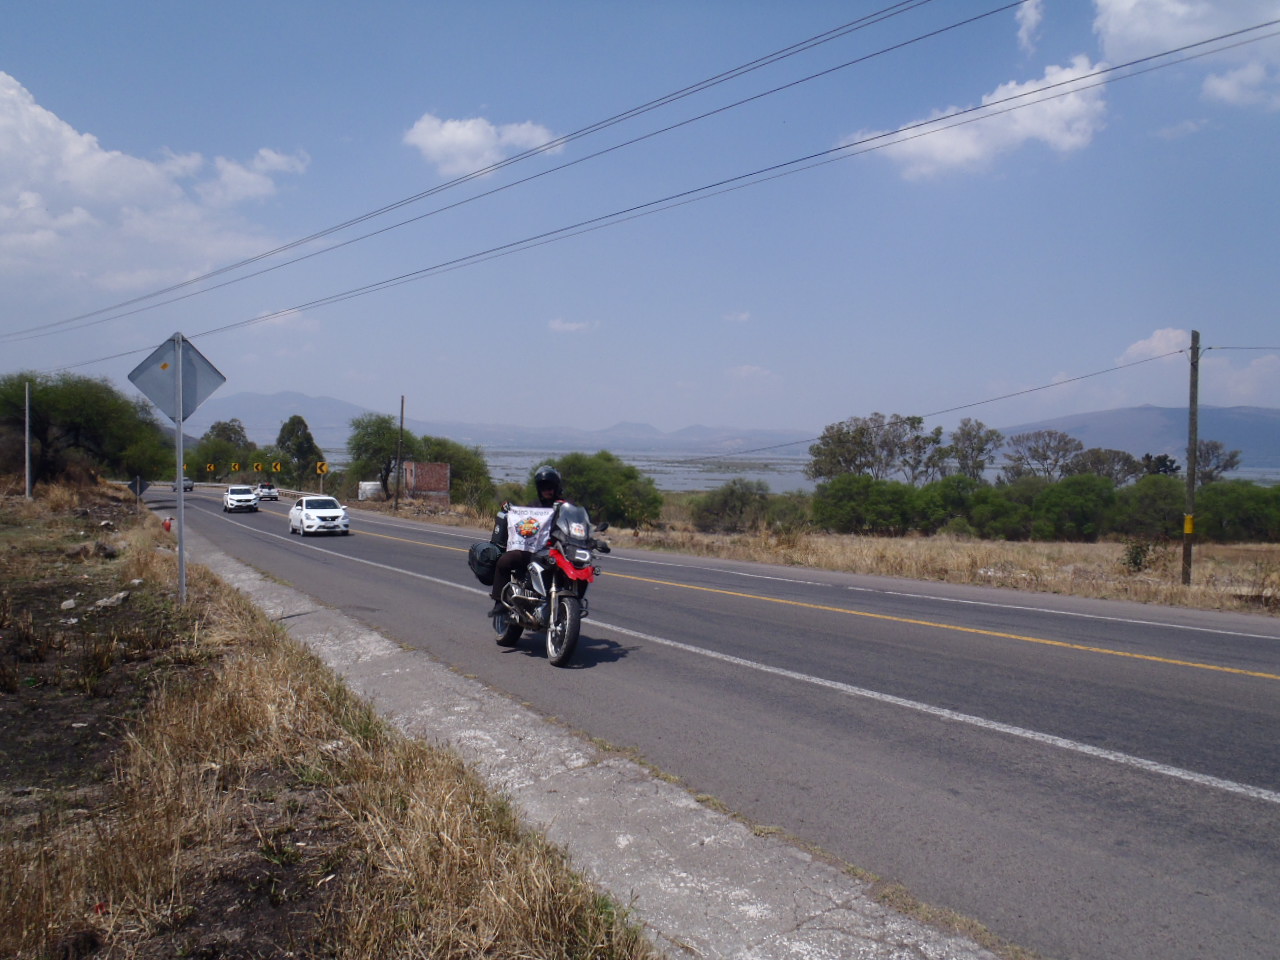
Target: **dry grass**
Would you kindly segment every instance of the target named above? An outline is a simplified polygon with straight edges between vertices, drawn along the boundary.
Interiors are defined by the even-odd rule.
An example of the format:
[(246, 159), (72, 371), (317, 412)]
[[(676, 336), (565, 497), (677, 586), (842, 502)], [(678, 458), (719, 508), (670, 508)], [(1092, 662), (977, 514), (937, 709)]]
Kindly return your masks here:
[[(986, 586), (1176, 606), (1280, 615), (1280, 544), (1194, 544), (1191, 585), (1182, 585), (1182, 545), (1180, 541), (1073, 543), (987, 541), (948, 536), (888, 538), (802, 532), (757, 532), (746, 534), (705, 534), (694, 531), (690, 509), (692, 494), (664, 494), (663, 517), (653, 530), (612, 529), (606, 538), (624, 547), (928, 581)], [(462, 507), (442, 509), (404, 500), (398, 514), (448, 524), (488, 528), (493, 518)], [(391, 513), (392, 505), (360, 503), (357, 508)]]
[[(130, 518), (131, 507), (108, 505), (117, 558), (96, 555), (69, 561), (65, 550), (87, 536), (110, 493), (54, 491), (35, 503), (8, 498), (0, 506), (0, 557), (9, 580), (0, 603), (0, 630), (15, 689), (1, 692), (5, 795), (22, 799), (0, 804), (0, 957), (278, 957), (603, 958), (641, 960), (655, 955), (621, 910), (577, 875), (562, 853), (519, 826), (506, 802), (495, 796), (451, 753), (398, 735), (315, 658), (290, 641), (249, 602), (194, 565), (188, 572), (188, 605), (178, 610), (172, 596), (177, 561), (151, 514)], [(51, 707), (57, 729), (101, 726), (100, 760), (87, 766), (79, 748), (58, 751), (41, 710)], [(68, 628), (59, 597), (107, 595), (123, 585), (131, 594), (119, 609), (76, 608), (78, 625)], [(100, 651), (91, 669), (67, 629)], [(12, 764), (26, 744), (42, 753), (29, 764)], [(91, 673), (98, 677), (92, 688), (76, 681)], [(39, 788), (10, 779), (41, 779)], [(123, 725), (108, 721), (130, 711)]]
[(1182, 585), (1182, 546), (1177, 543), (1018, 543), (958, 539), (942, 535), (931, 537), (881, 538), (810, 533), (784, 534), (709, 535), (673, 528), (660, 531), (633, 531), (617, 542), (627, 546), (854, 573), (1211, 609), (1280, 613), (1280, 544), (1199, 544), (1194, 547), (1192, 584)]

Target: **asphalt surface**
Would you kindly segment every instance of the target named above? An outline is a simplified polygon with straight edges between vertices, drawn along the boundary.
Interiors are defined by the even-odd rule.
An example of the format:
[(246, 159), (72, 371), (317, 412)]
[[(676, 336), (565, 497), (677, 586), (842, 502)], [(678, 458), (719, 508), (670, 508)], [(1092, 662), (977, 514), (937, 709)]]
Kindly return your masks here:
[(886, 579), (617, 549), (607, 558), (578, 651), (568, 669), (551, 669), (533, 636), (511, 651), (497, 648), (481, 612), (488, 604), (465, 566), (465, 548), (476, 532), (357, 510), (351, 537), (301, 539), (285, 535), (287, 503), (264, 505), (262, 513), (224, 515), (210, 490), (188, 499), (187, 518), (218, 547), (343, 612), (396, 646), (478, 681), (529, 711), (622, 747), (763, 826), (774, 824), (835, 856), (899, 882), (923, 900), (978, 918), (998, 934), (1052, 958), (1186, 960), (1210, 956), (1272, 960), (1280, 910), (1280, 735), (1280, 623), (1276, 619)]
[(696, 801), (688, 793), (612, 752), (605, 751), (481, 684), (388, 639), (297, 590), (274, 581), (215, 548), (207, 539), (187, 530), (188, 562), (201, 564), (246, 595), (321, 658), (405, 734), (452, 746), (495, 789), (509, 797), (529, 824), (568, 851), (575, 865), (619, 902), (629, 907), (655, 944), (670, 957), (712, 960), (993, 960), (994, 955), (966, 938), (948, 934), (874, 902), (865, 883), (785, 842), (755, 833), (743, 824)]

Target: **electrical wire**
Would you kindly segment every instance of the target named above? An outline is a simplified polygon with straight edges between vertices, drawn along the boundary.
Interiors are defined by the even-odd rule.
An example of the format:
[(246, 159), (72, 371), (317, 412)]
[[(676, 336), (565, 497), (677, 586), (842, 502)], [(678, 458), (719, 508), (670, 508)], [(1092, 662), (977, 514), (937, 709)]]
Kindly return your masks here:
[[(52, 327), (67, 325), (147, 301), (249, 266), (417, 202), (529, 158), (559, 149), (567, 144), (599, 131), (652, 111), (834, 40), (930, 3), (935, 0), (899, 0), (884, 8), (699, 82), (597, 122), (436, 186), (253, 256), (164, 288), (105, 307), (46, 325)], [(382, 233), (393, 226), (320, 251), (327, 252)], [(1019, 6), (1028, 0), (1017, 0), (1000, 9)], [(43, 328), (38, 327), (13, 332), (20, 334)], [(414, 218), (394, 226), (402, 226), (422, 218)], [(286, 266), (309, 257), (304, 257), (279, 266)], [(217, 289), (228, 284), (223, 283), (210, 288)], [(131, 316), (138, 310), (119, 316)]]
[[(1187, 353), (1187, 349), (1181, 349), (1120, 365), (1054, 382), (948, 408), (920, 415), (923, 420), (1042, 391), (1096, 377), (1174, 356)], [(723, 454), (710, 455), (684, 460), (671, 461), (675, 464), (695, 463), (741, 456), (819, 442), (823, 438), (817, 437)], [(894, 422), (901, 422), (901, 417)]]
[[(523, 250), (734, 190), (870, 151), (1040, 103), (1086, 89), (1171, 66), (1275, 35), (1247, 39), (1224, 47), (1217, 47), (1162, 64), (1155, 61), (1210, 45), (1280, 23), (1274, 20), (1062, 81), (907, 126), (803, 157), (672, 195), (428, 267), (262, 315), (238, 321), (195, 334), (188, 339), (196, 339), (363, 296), (405, 283)], [(150, 348), (139, 349), (57, 368), (61, 371), (144, 352)], [(1071, 88), (1025, 103), (1015, 102), (1063, 87)], [(1148, 63), (1146, 69), (1116, 76), (1117, 72)], [(909, 137), (888, 141), (907, 131), (917, 131)], [(1084, 80), (1103, 78), (1091, 85)]]
[[(1159, 60), (1276, 25), (1279, 19), (1132, 61), (1072, 79), (1051, 84), (972, 108), (968, 108), (818, 153), (581, 222), (464, 257), (255, 317), (207, 330), (188, 339), (196, 339), (377, 292), (407, 282), (615, 224), (630, 219), (797, 172), (786, 168), (808, 163), (805, 169), (904, 141), (873, 143), (915, 129), (913, 136), (922, 136), (1078, 92), (1083, 89), (1132, 77), (1277, 35), (1271, 34), (1193, 54), (1177, 60), (1156, 64)], [(926, 414), (932, 417), (1033, 392), (1130, 367), (1186, 351), (1173, 352), (1051, 384)], [(147, 347), (56, 368), (66, 370), (142, 353), (154, 348)], [(723, 455), (738, 456), (816, 442), (820, 437)], [(1019, 105), (1016, 101), (1064, 86), (1072, 88)], [(1119, 75), (1115, 73), (1142, 64), (1152, 64), (1143, 70)], [(1086, 85), (1083, 81), (1103, 77), (1098, 83)], [(698, 461), (720, 458), (702, 456)], [(844, 154), (833, 159), (829, 154)], [(750, 183), (737, 182), (752, 178)], [(1003, 105), (999, 111), (990, 108)]]
[[(123, 313), (114, 313), (117, 308), (141, 302), (217, 275), (220, 271), (117, 305), (54, 323), (15, 331), (0, 336), (0, 342), (17, 342), (81, 329), (160, 308), (275, 271), (454, 209), (631, 146), (836, 72), (972, 24), (1021, 5), (1027, 0), (1015, 0), (1001, 6), (782, 85), (641, 135), (579, 158), (382, 228), (251, 273), (169, 299), (141, 306)], [(438, 189), (464, 182), (473, 175), (468, 175)], [(241, 262), (238, 266), (248, 265), (270, 255), (265, 253), (261, 258)], [(277, 254), (298, 244), (291, 244), (272, 251)], [(932, 0), (915, 0), (917, 5)], [(430, 194), (423, 194), (413, 199), (421, 199)], [(360, 221), (348, 221), (347, 226)]]

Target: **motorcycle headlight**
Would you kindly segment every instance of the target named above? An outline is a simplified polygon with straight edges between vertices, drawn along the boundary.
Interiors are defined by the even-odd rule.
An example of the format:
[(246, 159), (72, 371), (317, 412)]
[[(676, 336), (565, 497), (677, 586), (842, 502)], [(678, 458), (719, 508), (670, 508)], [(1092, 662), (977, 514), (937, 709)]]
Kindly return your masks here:
[(582, 549), (575, 550), (575, 561), (579, 563), (584, 564), (590, 561), (591, 557), (590, 551)]

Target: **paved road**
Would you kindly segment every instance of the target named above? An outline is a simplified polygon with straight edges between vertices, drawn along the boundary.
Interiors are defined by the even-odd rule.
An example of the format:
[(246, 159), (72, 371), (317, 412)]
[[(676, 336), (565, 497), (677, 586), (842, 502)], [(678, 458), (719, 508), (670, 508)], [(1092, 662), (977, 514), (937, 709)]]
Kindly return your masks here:
[(220, 548), (591, 736), (625, 747), (761, 824), (775, 826), (854, 864), (901, 883), (922, 899), (970, 915), (1014, 942), (1057, 958), (1274, 958), (1280, 906), (1280, 622), (1271, 619), (1039, 596), (618, 550), (601, 561), (607, 572), (592, 590), (592, 612), (573, 668), (551, 669), (531, 638), (512, 652), (495, 647), (482, 614), (486, 605), (464, 562), (473, 532), (357, 513), (351, 538), (305, 539), (287, 536), (287, 499), (256, 514), (223, 515), (213, 494), (201, 490), (187, 500), (187, 521)]

